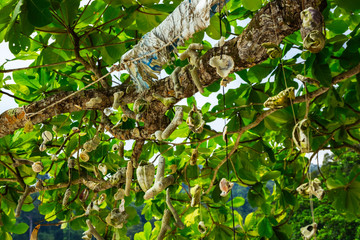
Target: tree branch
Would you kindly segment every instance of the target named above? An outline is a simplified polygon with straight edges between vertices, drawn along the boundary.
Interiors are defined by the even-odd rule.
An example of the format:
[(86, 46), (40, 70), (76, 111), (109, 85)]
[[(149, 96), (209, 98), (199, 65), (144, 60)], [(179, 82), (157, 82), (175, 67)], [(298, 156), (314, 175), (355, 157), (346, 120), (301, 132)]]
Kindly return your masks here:
[(34, 69), (47, 67), (61, 65), (61, 64), (65, 64), (67, 63), (76, 61), (76, 59), (70, 59), (72, 60), (68, 60), (60, 62), (48, 64), (40, 65), (36, 66), (32, 66), (20, 68), (3, 70), (0, 69), (0, 73), (6, 73), (18, 71), (30, 69)]
[[(262, 62), (268, 58), (265, 48), (260, 45), (264, 42), (273, 42), (274, 37), (274, 22), (270, 19), (260, 18), (265, 14), (275, 14), (277, 23), (275, 25), (279, 27), (276, 32), (278, 33), (278, 44), (283, 38), (299, 29), (301, 24), (299, 14), (302, 9), (300, 0), (296, 1), (291, 1), (291, 9), (278, 7), (281, 5), (288, 4), (288, 0), (279, 0), (270, 3), (272, 4), (271, 10), (269, 4), (258, 12), (241, 35), (227, 42), (221, 47), (215, 47), (209, 50), (200, 59), (199, 69), (200, 81), (203, 86), (207, 86), (216, 81), (220, 78), (217, 74), (215, 69), (208, 64), (210, 59), (214, 56), (219, 56), (223, 54), (230, 56), (236, 64), (232, 72), (251, 67)], [(168, 77), (153, 83), (151, 87), (141, 94), (143, 98), (151, 103), (149, 109), (145, 112), (143, 117), (147, 122), (144, 130), (146, 133), (142, 137), (148, 137), (157, 130), (163, 130), (166, 126), (163, 121), (163, 117), (168, 108), (158, 101), (153, 100), (153, 92), (165, 97), (175, 97), (177, 101), (191, 96), (198, 91), (192, 80), (188, 67), (184, 67), (177, 76), (184, 90), (182, 93), (176, 96), (172, 80)], [(80, 109), (74, 105), (80, 106), (83, 109), (90, 109), (85, 106), (84, 102), (98, 94), (104, 101), (93, 109), (103, 109), (112, 105), (113, 93), (117, 91), (122, 91), (126, 92), (126, 85), (121, 85), (116, 87), (107, 89), (107, 91), (99, 90), (91, 90), (83, 91), (81, 97), (76, 95), (69, 98), (61, 104), (56, 105), (42, 112), (43, 114), (32, 117), (31, 119), (34, 124), (42, 122), (48, 118), (62, 113), (78, 111)], [(9, 116), (8, 112), (3, 113), (0, 117), (0, 138), (11, 133), (15, 130), (24, 126), (25, 111), (17, 109), (18, 114), (16, 118)], [(66, 91), (29, 105), (25, 107), (26, 113), (35, 113), (49, 105), (72, 93)], [(122, 99), (124, 104), (131, 103), (139, 97), (140, 93), (134, 91), (124, 95)], [(350, 70), (348, 74), (344, 73), (336, 78), (334, 83), (342, 80), (359, 72), (358, 68)], [(321, 94), (327, 91), (327, 88), (321, 88), (314, 92), (310, 93), (310, 98)], [(306, 97), (302, 96), (295, 99), (295, 103), (304, 102)], [(159, 123), (163, 124), (159, 128)], [(12, 121), (11, 125), (8, 119)]]

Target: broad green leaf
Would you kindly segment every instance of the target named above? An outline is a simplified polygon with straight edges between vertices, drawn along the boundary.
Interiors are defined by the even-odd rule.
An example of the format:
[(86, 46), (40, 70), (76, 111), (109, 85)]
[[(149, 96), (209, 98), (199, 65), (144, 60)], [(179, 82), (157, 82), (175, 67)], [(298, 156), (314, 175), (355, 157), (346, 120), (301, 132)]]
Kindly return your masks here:
[(242, 1), (244, 8), (245, 8), (251, 11), (256, 11), (256, 10), (260, 9), (262, 2), (261, 0), (242, 0)]
[(230, 200), (227, 204), (227, 205), (231, 206), (231, 201), (233, 202), (233, 207), (236, 208), (243, 206), (245, 202), (245, 199), (242, 197), (235, 197), (234, 199)]
[(261, 181), (267, 181), (269, 180), (278, 178), (281, 174), (281, 172), (279, 171), (269, 171), (271, 172), (267, 172), (261, 177)]
[(51, 23), (52, 21), (52, 16), (50, 12), (50, 4), (48, 1), (44, 0), (26, 0), (26, 6), (28, 13), (28, 19), (30, 23), (36, 27), (42, 27)]
[(189, 214), (185, 216), (184, 224), (187, 226), (189, 226), (195, 223), (195, 218), (200, 215), (199, 209), (197, 208)]
[(20, 224), (14, 225), (12, 227), (11, 232), (12, 232), (16, 234), (22, 234), (26, 232), (29, 228), (29, 226), (25, 223), (18, 223)]
[(213, 39), (218, 40), (222, 37), (220, 36), (225, 36), (226, 32), (226, 27), (223, 21), (221, 21), (221, 32), (220, 29), (220, 21), (219, 16), (220, 15), (216, 14), (210, 19), (210, 24), (208, 28), (206, 30), (206, 34)]
[(256, 218), (254, 217), (254, 213), (252, 213), (254, 212), (250, 213), (246, 216), (244, 224), (245, 229), (248, 230), (252, 228), (256, 223)]
[(326, 25), (327, 28), (336, 34), (340, 34), (345, 32), (348, 28), (348, 24), (345, 21), (341, 20), (335, 20), (329, 24)]
[(273, 234), (274, 233), (271, 225), (268, 219), (269, 218), (263, 218), (258, 224), (257, 226), (258, 232), (260, 235), (261, 236), (268, 237), (266, 238), (271, 238)]

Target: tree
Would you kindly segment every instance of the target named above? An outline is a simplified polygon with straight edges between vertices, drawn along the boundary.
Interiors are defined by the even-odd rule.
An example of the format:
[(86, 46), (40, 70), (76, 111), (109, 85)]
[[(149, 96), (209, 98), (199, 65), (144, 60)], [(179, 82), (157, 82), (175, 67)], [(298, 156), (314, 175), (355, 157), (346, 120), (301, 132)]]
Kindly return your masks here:
[[(192, 29), (183, 29), (184, 34), (145, 54), (137, 56), (137, 52), (144, 51), (144, 39), (157, 39), (147, 33), (174, 13), (178, 4), (191, 5), (199, 1), (117, 0), (93, 0), (81, 7), (79, 0), (8, 0), (0, 2), (0, 41), (9, 42), (9, 48), (17, 59), (30, 59), (34, 62), (24, 69), (8, 69), (2, 64), (0, 87), (12, 91), (0, 93), (11, 95), (20, 106), (0, 114), (0, 160), (2, 239), (11, 239), (11, 234), (27, 231), (26, 223), (16, 223), (15, 218), (34, 208), (32, 194), (39, 193), (39, 211), (48, 222), (57, 219), (57, 224), (77, 230), (84, 229), (84, 238), (111, 239), (125, 239), (127, 228), (137, 224), (140, 218), (134, 206), (144, 205), (142, 213), (147, 221), (156, 218), (154, 224), (146, 223), (143, 232), (135, 234), (135, 239), (185, 239), (189, 237), (212, 239), (228, 239), (236, 236), (240, 239), (288, 239), (292, 232), (289, 222), (297, 208), (299, 196), (296, 189), (307, 181), (307, 170), (321, 149), (360, 151), (359, 84), (360, 60), (359, 3), (348, 0), (275, 0), (270, 2), (257, 0), (229, 0), (225, 7), (217, 1), (201, 1), (196, 11), (213, 6), (208, 26), (207, 11), (197, 31), (186, 35)], [(346, 176), (339, 174), (321, 183), (336, 210), (356, 220), (360, 215), (360, 169), (355, 164)], [(256, 211), (242, 217), (236, 209), (246, 202), (242, 197), (231, 196), (232, 182), (248, 188), (247, 200)], [(152, 82), (151, 64), (139, 63), (150, 56), (163, 65), (163, 57), (169, 60), (162, 68), (171, 76)], [(211, 108), (211, 103), (199, 104), (193, 95), (199, 91), (207, 97), (216, 92), (218, 104)], [(221, 93), (220, 88), (236, 76), (242, 79), (237, 88)], [(223, 118), (227, 124), (223, 131), (215, 131), (211, 122)], [(216, 41), (225, 36), (226, 41), (215, 46), (204, 39), (205, 32)], [(185, 23), (188, 15), (177, 15), (173, 28)], [(140, 60), (119, 59), (131, 50)], [(11, 73), (15, 84), (6, 83), (5, 73)], [(126, 69), (133, 75), (131, 79), (128, 73), (114, 74), (115, 70)], [(246, 28), (239, 25), (237, 20), (250, 20)], [(170, 52), (176, 46), (180, 53), (188, 52), (188, 56)], [(46, 226), (40, 224), (33, 232), (34, 236)], [(187, 104), (174, 108), (181, 99), (187, 99)], [(272, 192), (266, 187), (269, 180), (274, 181)]]

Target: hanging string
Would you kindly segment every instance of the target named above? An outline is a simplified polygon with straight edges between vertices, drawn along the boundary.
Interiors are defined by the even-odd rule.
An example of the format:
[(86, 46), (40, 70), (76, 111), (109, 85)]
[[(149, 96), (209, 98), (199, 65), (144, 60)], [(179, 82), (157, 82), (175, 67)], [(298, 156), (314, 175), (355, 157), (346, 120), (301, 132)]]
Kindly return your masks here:
[[(314, 208), (313, 204), (312, 191), (309, 191), (309, 201), (311, 213), (312, 219), (313, 228), (316, 225), (314, 225), (315, 223)], [(313, 188), (312, 180), (311, 175), (311, 171), (310, 173), (311, 167), (311, 160), (312, 160), (310, 157), (310, 163), (308, 169), (307, 175), (309, 184), (309, 188)], [(314, 240), (316, 240), (316, 232), (315, 230), (314, 236)], [(317, 162), (318, 160), (318, 152), (317, 154)]]
[[(225, 143), (225, 150), (227, 162), (227, 169), (228, 177), (228, 181), (230, 181), (230, 172), (228, 154), (228, 139), (227, 134), (224, 135)], [(223, 106), (224, 110), (223, 114), (224, 118), (224, 130), (225, 132), (227, 121), (226, 114), (226, 101), (225, 92), (225, 88), (223, 85), (222, 89), (223, 97)], [(231, 198), (232, 217), (233, 223), (233, 233), (234, 240), (236, 239), (235, 222), (234, 215), (233, 196), (232, 190), (230, 190)], [(219, 23), (220, 35), (222, 38), (222, 17), (223, 17), (220, 10), (221, 10), (221, 5), (223, 0), (219, 0)], [(223, 49), (221, 46), (220, 53), (220, 59), (222, 59)], [(226, 7), (226, 2), (224, 4)]]
[[(228, 181), (230, 181), (230, 174), (229, 161), (230, 161), (228, 158), (228, 138), (226, 133), (224, 136), (226, 145), (225, 146), (225, 150), (227, 162), (227, 169), (228, 177)], [(231, 198), (232, 217), (233, 222), (233, 226), (234, 240), (236, 239), (235, 225), (234, 214), (233, 198), (233, 194), (232, 190), (230, 190)], [(225, 88), (223, 85), (222, 89), (223, 93), (223, 103), (224, 111), (223, 116), (224, 114), (224, 130), (225, 130), (227, 122), (226, 116), (225, 113), (226, 103), (225, 92)]]

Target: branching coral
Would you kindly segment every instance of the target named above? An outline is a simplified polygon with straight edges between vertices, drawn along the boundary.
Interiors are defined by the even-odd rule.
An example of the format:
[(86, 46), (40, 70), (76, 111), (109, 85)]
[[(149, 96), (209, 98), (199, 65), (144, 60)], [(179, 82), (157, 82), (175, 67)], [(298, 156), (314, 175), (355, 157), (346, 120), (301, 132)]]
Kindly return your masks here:
[(126, 175), (125, 192), (125, 196), (129, 196), (130, 194), (131, 185), (132, 181), (133, 171), (133, 163), (130, 161), (128, 161), (127, 166)]
[(172, 81), (174, 86), (174, 89), (176, 96), (177, 99), (181, 94), (183, 94), (184, 89), (181, 85), (179, 80), (178, 75), (180, 73), (181, 69), (181, 67), (176, 67), (174, 71), (171, 73), (170, 77)]
[(155, 182), (153, 186), (145, 192), (144, 199), (147, 200), (153, 197), (154, 197), (170, 185), (174, 182), (174, 176), (170, 175), (171, 176), (164, 177), (165, 165), (165, 158), (161, 156), (160, 156), (158, 164), (157, 173), (156, 172)]
[(167, 205), (171, 212), (175, 220), (175, 223), (178, 228), (183, 229), (184, 229), (185, 226), (184, 225), (182, 221), (181, 220), (181, 219), (173, 206), (171, 202), (169, 191), (169, 187), (166, 191), (166, 201)]
[(166, 98), (160, 95), (160, 94), (155, 93), (154, 92), (152, 96), (157, 100), (161, 102), (164, 106), (169, 107), (173, 104), (176, 103), (176, 99), (173, 97), (166, 97)]
[(161, 140), (169, 138), (170, 136), (175, 130), (182, 122), (183, 118), (183, 108), (179, 106), (176, 106), (175, 109), (175, 115), (171, 122), (170, 123), (166, 128), (164, 131), (159, 130), (155, 132), (155, 137), (158, 139), (156, 140)]
[(163, 218), (162, 220), (161, 227), (157, 240), (160, 240), (164, 239), (166, 232), (171, 229), (169, 225), (170, 223), (171, 214), (170, 210), (166, 209), (165, 208)]
[(113, 109), (117, 110), (121, 104), (121, 100), (124, 95), (124, 92), (122, 91), (118, 91), (120, 92), (115, 92), (114, 95), (114, 99), (112, 107)]
[(87, 240), (91, 240), (92, 235), (93, 236), (98, 240), (104, 240), (104, 238), (96, 231), (95, 227), (94, 227), (89, 219), (88, 220), (87, 218), (86, 223), (88, 227), (88, 230), (83, 233), (83, 235), (82, 239)]

